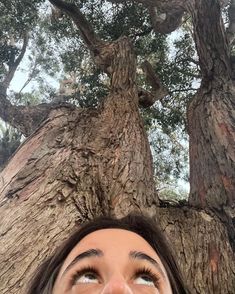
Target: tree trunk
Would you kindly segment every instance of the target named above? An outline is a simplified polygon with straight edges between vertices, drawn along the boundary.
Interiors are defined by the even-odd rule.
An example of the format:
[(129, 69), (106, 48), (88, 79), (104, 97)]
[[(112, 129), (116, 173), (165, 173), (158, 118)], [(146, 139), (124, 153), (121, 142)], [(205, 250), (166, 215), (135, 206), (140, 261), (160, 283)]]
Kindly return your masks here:
[(227, 224), (231, 243), (235, 251), (235, 245), (233, 220), (235, 220), (235, 150), (234, 146), (235, 138), (235, 95), (233, 83), (228, 83), (223, 86), (217, 83), (213, 83), (209, 89), (204, 86), (200, 90), (198, 94), (193, 100), (188, 109), (190, 148), (190, 194), (189, 203), (194, 206), (213, 211), (219, 216), (221, 220)]
[(13, 157), (1, 174), (1, 217), (0, 262), (3, 266), (0, 275), (0, 293), (24, 293), (26, 284), (35, 268), (71, 231), (76, 225), (99, 214), (111, 213), (120, 216), (134, 210), (145, 212), (156, 217), (175, 247), (180, 264), (187, 278), (188, 284), (192, 286), (191, 293), (226, 293), (233, 293), (235, 280), (227, 277), (235, 272), (234, 255), (229, 244), (226, 230), (216, 217), (184, 207), (168, 208), (160, 208), (153, 179), (152, 160), (148, 141), (138, 109), (138, 97), (135, 82), (135, 57), (127, 39), (123, 38), (110, 46), (115, 52), (115, 59), (112, 63), (113, 71), (111, 78), (111, 93), (97, 110), (85, 110), (62, 108), (51, 112), (49, 117), (40, 127), (21, 147)]
[(188, 285), (192, 294), (233, 294), (235, 287), (235, 256), (230, 244), (226, 227), (221, 222), (214, 214), (208, 214), (202, 210), (197, 210), (187, 207), (169, 207), (167, 208), (161, 208), (159, 215), (155, 218), (158, 220), (173, 246), (176, 256), (185, 276)]
[(22, 285), (38, 263), (59, 241), (67, 236), (75, 224), (91, 218), (97, 215), (110, 212), (118, 216), (123, 215), (131, 210), (148, 211), (155, 215), (158, 202), (153, 177), (152, 159), (146, 133), (138, 109), (138, 97), (135, 82), (135, 56), (127, 38), (124, 38), (106, 47), (106, 53), (110, 50), (114, 58), (112, 63), (113, 71), (111, 78), (111, 92), (99, 109), (91, 110), (84, 110), (64, 108), (52, 111), (49, 117), (44, 123), (23, 145), (13, 157), (1, 174), (1, 247), (1, 257), (0, 263), (5, 265), (1, 276), (0, 293), (22, 293)]
[[(220, 67), (215, 67), (213, 61), (218, 61), (218, 54), (209, 61), (210, 55), (207, 50), (205, 39), (211, 40), (207, 32), (199, 37), (199, 30), (195, 32), (199, 53), (204, 51), (206, 58), (199, 54), (204, 76), (202, 87), (191, 103), (188, 112), (190, 138), (191, 178), (191, 190), (190, 203), (194, 206), (160, 207), (153, 177), (152, 160), (148, 141), (138, 109), (138, 90), (136, 86), (136, 61), (131, 45), (126, 37), (115, 42), (107, 44), (98, 41), (79, 14), (69, 6), (69, 13), (78, 22), (82, 19), (80, 32), (89, 45), (96, 61), (110, 76), (111, 91), (98, 109), (75, 109), (62, 107), (51, 111), (48, 118), (27, 140), (12, 158), (0, 175), (0, 265), (0, 293), (25, 293), (26, 285), (32, 273), (45, 257), (68, 236), (75, 226), (96, 215), (110, 213), (117, 216), (121, 216), (135, 209), (155, 217), (172, 243), (178, 260), (193, 294), (233, 294), (235, 287), (235, 259), (227, 220), (222, 222), (224, 213), (215, 214), (222, 206), (224, 211), (234, 204), (234, 177), (234, 152), (232, 141), (234, 134), (232, 109), (234, 101), (233, 88), (229, 73), (226, 52), (219, 50), (222, 62)], [(204, 12), (215, 9), (217, 1), (211, 0), (206, 1), (198, 0), (191, 10), (195, 24), (199, 28), (198, 17), (202, 17), (203, 2), (210, 5)], [(215, 69), (216, 74), (210, 75)], [(51, 1), (57, 3), (62, 1)]]
[(192, 100), (188, 108), (188, 122), (190, 146), (190, 193), (189, 202), (192, 206), (201, 208), (215, 212), (227, 227), (231, 244), (235, 252), (235, 157), (235, 150), (234, 146), (235, 138), (235, 90), (229, 55), (229, 49), (223, 24), (219, 1), (211, 0), (204, 1), (199, 0), (187, 6), (192, 16), (195, 38), (202, 76), (202, 81), (201, 86), (198, 92)]

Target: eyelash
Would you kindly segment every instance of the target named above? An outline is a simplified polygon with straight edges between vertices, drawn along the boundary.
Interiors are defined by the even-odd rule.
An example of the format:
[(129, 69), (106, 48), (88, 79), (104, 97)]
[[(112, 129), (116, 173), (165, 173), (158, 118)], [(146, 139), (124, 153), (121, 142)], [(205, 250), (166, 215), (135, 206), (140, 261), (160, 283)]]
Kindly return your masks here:
[[(144, 267), (135, 271), (134, 276), (134, 278), (136, 278), (141, 275), (148, 275), (152, 280), (154, 284), (158, 289), (159, 287), (159, 285), (160, 277), (149, 268), (145, 267)], [(76, 271), (72, 277), (72, 284), (74, 284), (76, 279), (84, 274), (88, 272), (93, 273), (98, 276), (100, 276), (100, 274), (98, 270), (95, 267), (91, 266), (87, 266), (82, 268), (78, 271)]]
[(74, 284), (76, 279), (83, 275), (84, 274), (88, 272), (90, 272), (96, 274), (98, 277), (99, 275), (99, 274), (98, 270), (94, 267), (90, 266), (85, 266), (87, 267), (84, 267), (74, 273), (72, 277), (72, 284)]
[(140, 275), (145, 275), (149, 276), (152, 280), (154, 284), (158, 289), (159, 287), (160, 277), (149, 268), (145, 267), (139, 269), (135, 272), (134, 276), (135, 278), (139, 276)]

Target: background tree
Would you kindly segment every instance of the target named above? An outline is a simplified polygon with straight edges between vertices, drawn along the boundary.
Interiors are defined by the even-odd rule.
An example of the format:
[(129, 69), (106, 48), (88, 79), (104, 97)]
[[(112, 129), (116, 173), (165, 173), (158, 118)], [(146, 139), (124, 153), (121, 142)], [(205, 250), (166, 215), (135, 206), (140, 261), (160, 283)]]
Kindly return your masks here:
[[(15, 127), (28, 138), (1, 173), (1, 214), (3, 220), (1, 226), (1, 262), (4, 266), (0, 286), (3, 293), (24, 293), (24, 286), (38, 262), (53, 250), (59, 240), (66, 238), (75, 225), (98, 214), (109, 213), (119, 216), (133, 210), (145, 212), (156, 218), (176, 248), (177, 256), (193, 293), (233, 293), (235, 283), (234, 244), (234, 132), (234, 103), (231, 55), (233, 51), (233, 2), (205, 1), (133, 1), (124, 4), (120, 1), (75, 1), (76, 5), (57, 0), (50, 0), (55, 7), (51, 17), (52, 27), (48, 28), (48, 14), (40, 20), (38, 10), (49, 8), (32, 1), (28, 10), (16, 9), (23, 20), (19, 29), (19, 36), (13, 44), (15, 56), (4, 60), (2, 69), (0, 117), (5, 121)], [(84, 67), (83, 61), (88, 62), (87, 51), (83, 49), (84, 55), (71, 59), (81, 70), (77, 75), (81, 81), (70, 99), (74, 103), (58, 103), (52, 90), (45, 102), (34, 105), (11, 102), (7, 89), (29, 43), (29, 36), (33, 36), (32, 51), (37, 57), (37, 49), (49, 47), (49, 30), (59, 33), (51, 42), (55, 48), (52, 63), (60, 56), (68, 56), (66, 52), (60, 52), (57, 42), (62, 39), (61, 31), (72, 35), (67, 45), (72, 49), (79, 42), (76, 27), (98, 70)], [(188, 102), (186, 127), (189, 131), (190, 145), (190, 180), (191, 188), (189, 202), (171, 205), (160, 200), (157, 193), (151, 154), (139, 107), (151, 107), (156, 101), (160, 101), (149, 110), (142, 111), (146, 122), (157, 119), (162, 130), (171, 135), (174, 128), (185, 122), (184, 116)], [(189, 41), (190, 33), (184, 34), (178, 45), (181, 49), (173, 55), (174, 62), (164, 55), (164, 50), (157, 51), (155, 39), (166, 49), (165, 34), (175, 30), (182, 22), (182, 16), (185, 20), (184, 29), (190, 30), (190, 19), (194, 29), (194, 37), (199, 59), (195, 61), (194, 50)], [(83, 87), (90, 83), (82, 81), (83, 71), (99, 78), (95, 88), (83, 94)], [(226, 36), (222, 20), (221, 11), (224, 4), (229, 4), (229, 22)], [(47, 70), (45, 49), (36, 63), (43, 70)], [(200, 89), (195, 93), (193, 79), (202, 79)], [(151, 44), (151, 51), (143, 53), (144, 44)], [(133, 19), (130, 9), (143, 17)], [(171, 72), (172, 66), (180, 74), (173, 76)], [(7, 14), (9, 22), (18, 19)], [(190, 59), (185, 51), (190, 48), (192, 49)], [(102, 17), (106, 10), (111, 14), (106, 18)], [(124, 27), (117, 26), (119, 16)], [(92, 103), (88, 96), (96, 92)], [(75, 23), (68, 27), (68, 17)], [(44, 30), (36, 30), (39, 23)], [(3, 7), (7, 9), (9, 4), (3, 2)], [(136, 47), (137, 61), (132, 44)], [(67, 72), (72, 70), (66, 62)], [(145, 73), (147, 83), (142, 82)], [(172, 95), (184, 92), (188, 95)], [(152, 26), (157, 35), (151, 33)], [(49, 50), (48, 57), (54, 52)], [(26, 21), (30, 19), (31, 25)]]

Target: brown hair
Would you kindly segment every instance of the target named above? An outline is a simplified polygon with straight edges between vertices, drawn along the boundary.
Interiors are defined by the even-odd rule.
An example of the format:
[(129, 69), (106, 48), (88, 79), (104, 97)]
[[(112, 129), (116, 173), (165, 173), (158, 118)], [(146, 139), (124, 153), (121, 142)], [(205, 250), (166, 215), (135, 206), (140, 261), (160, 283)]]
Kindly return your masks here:
[(172, 288), (173, 294), (184, 294), (189, 293), (185, 285), (181, 274), (174, 257), (165, 238), (165, 237), (154, 221), (148, 217), (134, 213), (132, 213), (120, 219), (108, 216), (102, 216), (94, 219), (81, 225), (78, 230), (71, 235), (69, 239), (60, 246), (51, 257), (50, 257), (37, 269), (28, 289), (27, 294), (51, 294), (57, 276), (64, 261), (70, 252), (79, 242), (82, 239), (87, 235), (95, 231), (108, 228), (116, 228), (128, 230), (136, 233), (144, 238), (152, 247), (158, 255), (166, 271)]

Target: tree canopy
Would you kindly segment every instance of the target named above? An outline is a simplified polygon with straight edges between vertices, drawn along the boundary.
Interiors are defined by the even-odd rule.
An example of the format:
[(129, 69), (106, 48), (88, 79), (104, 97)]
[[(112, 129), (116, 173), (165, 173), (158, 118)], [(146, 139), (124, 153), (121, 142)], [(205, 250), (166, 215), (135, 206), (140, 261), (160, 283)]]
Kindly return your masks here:
[[(191, 19), (186, 15), (183, 24), (178, 31), (169, 36), (154, 31), (147, 9), (144, 5), (129, 1), (114, 3), (107, 1), (74, 1), (92, 24), (97, 34), (105, 40), (114, 40), (125, 35), (131, 37), (138, 59), (138, 84), (144, 90), (150, 90), (153, 85), (150, 74), (146, 81), (147, 60), (154, 75), (159, 77), (164, 88), (163, 94), (157, 97), (157, 101), (149, 108), (148, 105), (142, 105), (142, 112), (146, 127), (149, 133), (154, 157), (156, 179), (159, 188), (174, 184), (178, 178), (184, 178), (187, 182), (188, 172), (188, 160), (186, 110), (187, 105), (200, 83), (200, 71), (198, 65), (198, 61), (192, 37), (192, 28)], [(89, 53), (72, 21), (67, 16), (47, 2), (43, 1), (10, 1), (1, 1), (1, 74), (0, 78), (3, 82), (14, 76), (16, 71), (20, 68), (24, 75), (24, 81), (18, 92), (8, 88), (8, 98), (15, 105), (34, 105), (40, 103), (71, 102), (82, 107), (96, 107), (97, 103), (108, 93), (108, 77), (101, 72), (93, 63)], [(61, 85), (73, 90), (64, 94)], [(4, 140), (4, 134), (2, 134), (2, 145), (9, 149)], [(13, 85), (18, 82), (13, 80)]]

